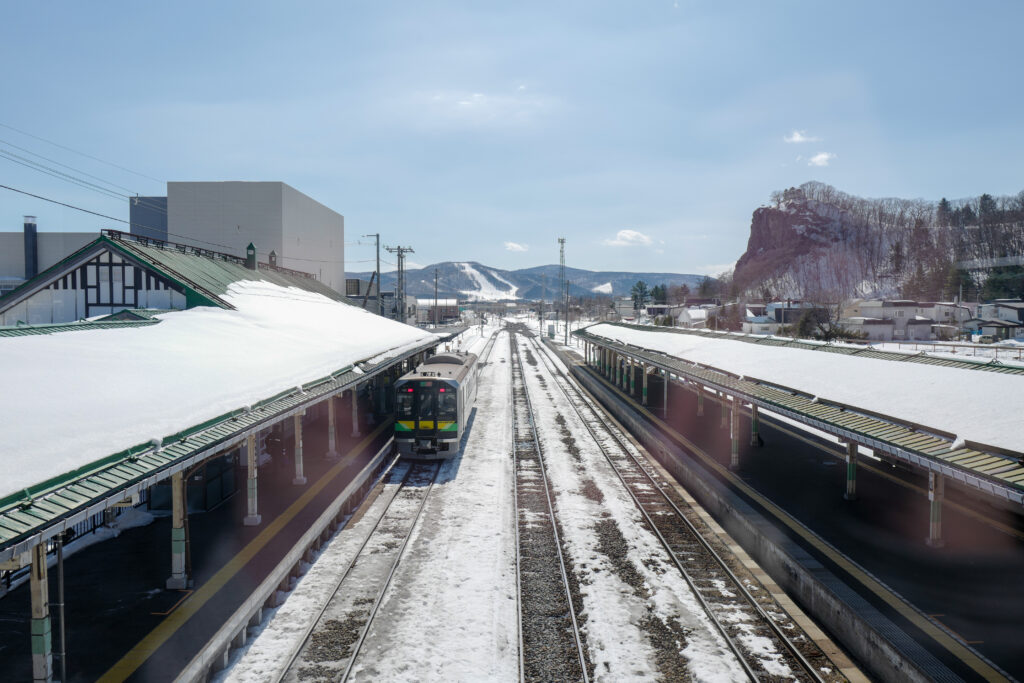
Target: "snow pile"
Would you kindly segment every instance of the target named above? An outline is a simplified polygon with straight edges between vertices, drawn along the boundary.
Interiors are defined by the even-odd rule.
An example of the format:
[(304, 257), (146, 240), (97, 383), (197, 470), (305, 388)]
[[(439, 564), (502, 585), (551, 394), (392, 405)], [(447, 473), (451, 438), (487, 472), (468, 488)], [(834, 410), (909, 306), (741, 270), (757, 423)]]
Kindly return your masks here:
[(4, 415), (4, 428), (0, 436), (1, 497), (129, 447), (178, 432), (219, 415), (259, 401), (372, 356), (380, 359), (434, 339), (430, 334), (310, 292), (259, 281), (234, 283), (225, 297), (237, 310), (203, 307), (163, 314), (159, 324), (145, 327), (81, 331), (0, 339), (0, 370), (8, 390), (0, 394), (0, 415)]
[(1024, 377), (977, 370), (933, 366), (780, 347), (760, 346), (729, 339), (630, 329), (606, 324), (597, 324), (587, 329), (590, 333), (635, 346), (661, 352), (674, 357), (792, 388), (814, 396), (955, 434), (961, 439), (1024, 453), (1024, 431), (1020, 431), (1020, 415), (1024, 413)]
[(605, 283), (594, 287), (589, 291), (602, 294), (611, 295), (613, 290), (612, 284), (610, 281)]
[(472, 299), (494, 301), (508, 299), (515, 299), (518, 287), (507, 281), (491, 271), (490, 273), (494, 278), (507, 285), (510, 289), (504, 290), (499, 289), (469, 263), (459, 263), (459, 268), (477, 284), (477, 290), (462, 290), (461, 293)]

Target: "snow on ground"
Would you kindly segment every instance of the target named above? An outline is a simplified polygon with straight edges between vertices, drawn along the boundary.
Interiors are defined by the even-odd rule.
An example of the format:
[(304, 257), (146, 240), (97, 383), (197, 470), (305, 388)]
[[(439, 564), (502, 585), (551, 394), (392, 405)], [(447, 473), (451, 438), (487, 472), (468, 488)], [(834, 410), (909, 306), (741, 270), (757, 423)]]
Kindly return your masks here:
[[(597, 680), (653, 680), (659, 677), (655, 654), (641, 622), (652, 613), (665, 624), (678, 623), (685, 634), (685, 645), (680, 654), (687, 660), (692, 679), (705, 681), (746, 680), (743, 671), (658, 540), (646, 527), (643, 518), (578, 416), (541, 363), (532, 368), (524, 357), (524, 374), (529, 389), (550, 482), (555, 495), (563, 542), (569, 550), (582, 594), (586, 619), (584, 629)], [(611, 521), (627, 547), (627, 558), (640, 583), (628, 584), (620, 568), (599, 548), (609, 541), (608, 529), (599, 530), (596, 524)], [(578, 454), (574, 456), (565, 440), (571, 434)]]
[(0, 338), (0, 371), (8, 391), (0, 392), (0, 415), (4, 415), (4, 429), (0, 437), (1, 497), (127, 448), (171, 434), (326, 375), (368, 357), (393, 355), (431, 339), (430, 333), (391, 321), (314, 293), (260, 281), (234, 283), (225, 297), (237, 310), (202, 307), (162, 315), (160, 324), (133, 328), (82, 331)]
[(508, 338), (503, 333), (496, 342), (488, 363), (482, 371), (474, 420), (465, 445), (464, 455), (446, 463), (426, 505), (419, 526), (365, 642), (354, 670), (353, 680), (420, 681), (453, 681), (516, 680), (518, 673), (518, 621), (516, 599), (514, 506), (512, 496), (510, 385)]
[(638, 330), (599, 323), (587, 329), (590, 333), (675, 357), (795, 389), (818, 397), (956, 434), (961, 439), (1024, 453), (1024, 432), (1020, 428), (1020, 417), (1024, 412), (1024, 377), (982, 371), (867, 358), (780, 347), (758, 346), (725, 338), (675, 334), (667, 332)]
[(301, 645), (324, 605), (333, 594), (339, 580), (398, 490), (400, 482), (410, 467), (409, 463), (399, 463), (392, 471), (382, 491), (367, 507), (364, 514), (356, 521), (347, 525), (325, 546), (282, 605), (274, 610), (259, 629), (258, 634), (243, 647), (233, 652), (229, 667), (214, 679), (216, 683), (224, 681), (257, 683), (280, 675), (288, 666), (292, 653)]
[(612, 284), (610, 281), (605, 283), (594, 287), (589, 291), (602, 294), (611, 295), (613, 290)]
[(510, 289), (504, 290), (498, 289), (482, 274), (469, 263), (459, 263), (460, 268), (477, 284), (478, 290), (464, 290), (460, 292), (471, 299), (493, 301), (507, 299), (515, 299), (518, 287), (498, 276), (492, 272), (491, 275), (507, 285)]

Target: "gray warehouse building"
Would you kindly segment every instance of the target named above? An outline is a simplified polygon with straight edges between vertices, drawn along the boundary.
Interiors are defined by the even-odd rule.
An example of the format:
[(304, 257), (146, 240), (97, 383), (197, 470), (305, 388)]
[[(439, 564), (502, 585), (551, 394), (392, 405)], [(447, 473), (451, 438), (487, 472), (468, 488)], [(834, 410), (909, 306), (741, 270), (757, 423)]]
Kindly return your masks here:
[(344, 217), (283, 182), (227, 182), (169, 182), (166, 200), (166, 224), (163, 238), (155, 235), (150, 226), (158, 227), (158, 223), (147, 223), (143, 212), (151, 209), (160, 198), (147, 198), (141, 207), (133, 204), (132, 209), (139, 211), (139, 226), (132, 225), (132, 233), (242, 255), (251, 241), (256, 247), (259, 261), (267, 261), (270, 251), (276, 252), (278, 265), (316, 275), (319, 280), (338, 292), (345, 293), (344, 256)]

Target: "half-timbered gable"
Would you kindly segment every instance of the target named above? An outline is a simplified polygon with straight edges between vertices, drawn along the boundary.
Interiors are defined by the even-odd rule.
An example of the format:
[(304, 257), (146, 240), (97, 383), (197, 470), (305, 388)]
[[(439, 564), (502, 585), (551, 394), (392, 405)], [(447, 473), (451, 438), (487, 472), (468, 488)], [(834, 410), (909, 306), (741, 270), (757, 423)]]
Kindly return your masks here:
[(179, 310), (204, 305), (231, 308), (221, 297), (232, 282), (247, 279), (260, 279), (319, 292), (337, 300), (341, 296), (310, 275), (266, 264), (258, 264), (255, 270), (247, 268), (244, 258), (191, 246), (176, 244), (128, 235), (115, 231), (104, 231), (101, 236), (0, 299), (0, 326), (64, 323), (117, 313), (126, 309)]

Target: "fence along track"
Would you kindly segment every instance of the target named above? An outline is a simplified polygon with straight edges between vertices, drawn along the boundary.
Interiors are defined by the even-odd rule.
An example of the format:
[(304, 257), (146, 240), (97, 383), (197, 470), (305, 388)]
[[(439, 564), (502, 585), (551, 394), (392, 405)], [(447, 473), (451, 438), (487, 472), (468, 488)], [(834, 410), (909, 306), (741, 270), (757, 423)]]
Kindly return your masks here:
[(517, 594), (520, 619), (520, 681), (589, 681), (587, 661), (574, 607), (540, 446), (533, 419), (533, 411), (526, 385), (515, 333), (510, 333), (512, 384), (514, 497), (516, 509), (516, 544)]
[[(300, 681), (312, 678), (321, 679), (347, 680), (367, 632), (388, 589), (441, 467), (440, 462), (424, 462), (410, 465), (394, 494), (340, 577), (331, 595), (306, 633), (301, 645), (292, 652), (286, 669), (274, 681)], [(372, 565), (380, 563), (366, 562), (363, 576), (356, 576), (361, 572), (360, 560), (366, 561), (370, 557), (379, 557), (390, 551), (392, 557), (388, 573), (375, 591), (359, 588), (360, 584), (373, 583), (367, 580), (380, 573)], [(355, 584), (351, 592), (342, 592), (347, 581)], [(389, 528), (385, 522), (394, 523), (397, 528)], [(372, 601), (372, 606), (368, 611), (364, 605)]]
[[(752, 681), (771, 676), (737, 637), (740, 630), (733, 619), (724, 624), (716, 615), (714, 605), (719, 605), (718, 612), (741, 609), (748, 614), (750, 624), (758, 624), (776, 644), (780, 653), (787, 653), (794, 672), (801, 671), (811, 680), (821, 682), (826, 680), (782, 629), (804, 634), (786, 615), (782, 626), (750, 592), (684, 513), (659, 481), (651, 466), (607, 416), (558, 367), (541, 344), (534, 340), (538, 353), (568, 401), (586, 427), (651, 528), (669, 554), (712, 621), (716, 626)], [(742, 597), (742, 601), (729, 601), (721, 599), (725, 592), (715, 582), (726, 583)], [(765, 598), (771, 601), (770, 609), (780, 616), (786, 614), (765, 591)], [(581, 409), (585, 405), (588, 418)]]

